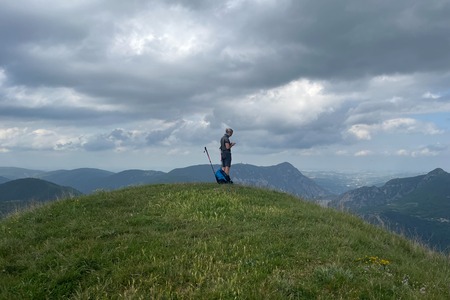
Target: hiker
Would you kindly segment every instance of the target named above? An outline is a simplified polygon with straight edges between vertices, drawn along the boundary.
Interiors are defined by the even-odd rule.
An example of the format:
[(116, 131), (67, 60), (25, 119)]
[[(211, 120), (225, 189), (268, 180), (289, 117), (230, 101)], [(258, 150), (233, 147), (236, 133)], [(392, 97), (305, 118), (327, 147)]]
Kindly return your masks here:
[(230, 142), (229, 138), (233, 135), (233, 131), (231, 128), (227, 128), (224, 135), (221, 139), (221, 144), (220, 148), (221, 152), (222, 170), (229, 176), (231, 164), (231, 148), (237, 143), (231, 142)]

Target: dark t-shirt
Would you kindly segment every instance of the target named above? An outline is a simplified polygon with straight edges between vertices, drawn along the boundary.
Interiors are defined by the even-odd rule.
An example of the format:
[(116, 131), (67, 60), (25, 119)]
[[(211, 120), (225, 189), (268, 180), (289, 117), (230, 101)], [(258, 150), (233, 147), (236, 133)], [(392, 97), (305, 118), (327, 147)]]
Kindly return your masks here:
[(227, 143), (231, 145), (231, 143), (229, 139), (229, 137), (226, 133), (221, 139), (221, 146), (220, 148), (222, 152), (231, 152), (231, 148), (229, 149), (227, 149), (225, 144)]

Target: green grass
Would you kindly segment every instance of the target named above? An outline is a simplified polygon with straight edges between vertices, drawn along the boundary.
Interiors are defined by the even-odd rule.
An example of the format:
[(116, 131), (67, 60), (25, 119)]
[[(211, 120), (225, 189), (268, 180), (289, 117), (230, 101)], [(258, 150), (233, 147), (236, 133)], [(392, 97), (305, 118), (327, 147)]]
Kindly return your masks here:
[(93, 195), (59, 201), (10, 216), (0, 222), (0, 299), (295, 299), (450, 299), (450, 259), (381, 229), (365, 223), (352, 215), (321, 207), (278, 192), (234, 185), (200, 184), (177, 184), (140, 186), (111, 192), (98, 192)]

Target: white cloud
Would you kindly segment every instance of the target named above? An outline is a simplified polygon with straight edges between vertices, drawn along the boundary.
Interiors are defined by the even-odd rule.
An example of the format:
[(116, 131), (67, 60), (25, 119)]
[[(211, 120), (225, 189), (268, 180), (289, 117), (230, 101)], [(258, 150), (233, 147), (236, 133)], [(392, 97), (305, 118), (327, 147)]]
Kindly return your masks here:
[(20, 129), (16, 127), (12, 128), (8, 128), (0, 129), (0, 140), (3, 144), (4, 143), (8, 141), (11, 141), (18, 138), (24, 131), (23, 129)]
[(415, 148), (411, 148), (410, 150), (406, 149), (401, 149), (395, 152), (398, 156), (417, 157), (426, 157), (437, 156), (448, 150), (448, 145), (438, 143), (436, 144), (430, 145), (417, 147)]
[(103, 103), (97, 99), (96, 99), (78, 92), (72, 88), (60, 87), (39, 87), (11, 86), (4, 89), (7, 99), (14, 99), (14, 104), (7, 103), (13, 107), (32, 108), (49, 107), (47, 108), (63, 107), (68, 109), (73, 108), (86, 108), (91, 110), (104, 111), (109, 111), (120, 110), (122, 106)]
[(335, 153), (336, 155), (341, 156), (345, 156), (349, 154), (350, 153), (346, 150), (337, 150)]
[(299, 127), (317, 120), (323, 114), (332, 113), (339, 104), (339, 98), (335, 96), (326, 94), (322, 83), (302, 79), (293, 81), (283, 86), (258, 92), (247, 96), (243, 99), (236, 99), (224, 104), (224, 108), (219, 110), (227, 112), (226, 117), (230, 123), (241, 124), (241, 127), (247, 128), (260, 129), (264, 128), (269, 130), (279, 128), (292, 128)]
[(368, 140), (372, 139), (372, 135), (377, 134), (385, 133), (390, 134), (396, 134), (400, 133), (409, 134), (417, 134), (434, 135), (441, 134), (445, 131), (439, 129), (433, 124), (429, 122), (423, 122), (410, 118), (398, 118), (386, 120), (378, 124), (369, 125), (365, 124), (357, 124), (353, 125), (348, 129), (348, 133), (354, 136), (360, 140)]
[(388, 132), (393, 132), (416, 133), (421, 133), (429, 135), (434, 135), (442, 133), (443, 131), (436, 128), (434, 124), (427, 122), (423, 122), (410, 118), (399, 118), (395, 119), (385, 120), (381, 125), (381, 130)]
[(31, 148), (33, 149), (46, 150), (50, 149), (54, 149), (55, 141), (57, 141), (59, 137), (58, 138), (58, 134), (54, 131), (49, 130), (45, 129), (37, 129), (27, 134), (27, 139), (28, 137), (31, 141)]
[(352, 125), (349, 129), (348, 132), (356, 137), (357, 139), (362, 140), (369, 140), (373, 137), (371, 137), (371, 133), (374, 129), (373, 126), (368, 125), (364, 124), (354, 124), (356, 125)]
[(437, 94), (432, 93), (428, 91), (429, 92), (424, 93), (422, 96), (423, 98), (428, 99), (437, 99), (441, 98), (441, 96)]
[(131, 18), (120, 20), (115, 23), (115, 35), (113, 39), (111, 50), (111, 54), (118, 54), (124, 56), (136, 56), (147, 55), (160, 60), (171, 62), (191, 56), (205, 51), (211, 47), (214, 42), (209, 28), (201, 23), (195, 21), (195, 15), (191, 15), (192, 12), (180, 5), (169, 6), (153, 5), (151, 9), (143, 11)]
[(362, 150), (357, 152), (353, 155), (359, 157), (364, 156), (368, 156), (373, 154), (373, 152), (369, 150)]
[(408, 156), (410, 155), (409, 151), (408, 151), (405, 149), (401, 149), (397, 151), (396, 154), (400, 156)]
[(0, 140), (2, 148), (7, 149), (10, 151), (20, 149), (32, 149), (37, 150), (48, 149), (52, 149), (53, 141), (58, 138), (54, 131), (43, 129), (30, 130), (29, 128), (20, 128), (16, 127), (14, 128), (0, 129)]
[(428, 156), (436, 156), (440, 153), (438, 152), (433, 150), (427, 147), (425, 147), (421, 149), (416, 151), (411, 152), (411, 156), (413, 157)]
[(4, 81), (5, 82), (7, 78), (5, 72), (5, 70), (4, 69), (0, 67), (0, 88), (4, 85)]

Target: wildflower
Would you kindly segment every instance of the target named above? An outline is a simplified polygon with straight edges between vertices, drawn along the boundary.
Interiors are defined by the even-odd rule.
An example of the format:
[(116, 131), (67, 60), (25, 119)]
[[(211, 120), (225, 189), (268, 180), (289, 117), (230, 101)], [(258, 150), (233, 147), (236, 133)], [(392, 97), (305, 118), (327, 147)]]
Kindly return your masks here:
[(364, 264), (373, 265), (377, 265), (385, 267), (390, 264), (390, 261), (386, 259), (380, 258), (377, 256), (366, 256), (363, 258), (359, 258), (355, 261), (366, 263)]

